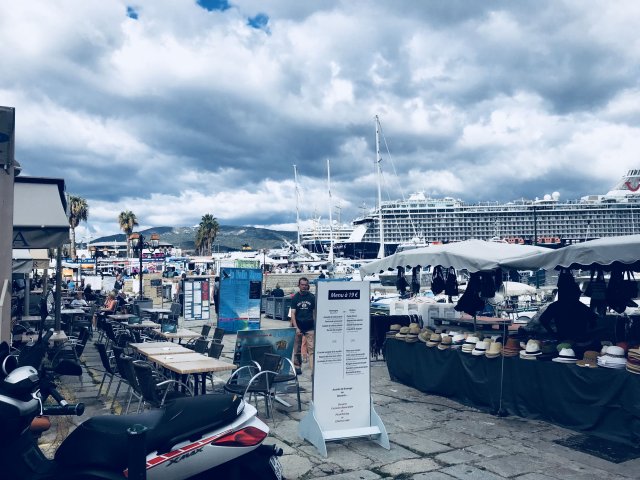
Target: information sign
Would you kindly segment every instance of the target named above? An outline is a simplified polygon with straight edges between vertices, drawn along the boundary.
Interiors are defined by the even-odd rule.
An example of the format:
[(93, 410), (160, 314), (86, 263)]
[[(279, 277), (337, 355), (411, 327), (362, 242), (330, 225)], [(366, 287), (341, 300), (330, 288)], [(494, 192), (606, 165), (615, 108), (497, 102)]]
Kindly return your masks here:
[(258, 269), (226, 268), (221, 269), (220, 282), (220, 303), (218, 325), (227, 331), (234, 332), (247, 329), (256, 330), (260, 328), (260, 312), (262, 277), (262, 271)]

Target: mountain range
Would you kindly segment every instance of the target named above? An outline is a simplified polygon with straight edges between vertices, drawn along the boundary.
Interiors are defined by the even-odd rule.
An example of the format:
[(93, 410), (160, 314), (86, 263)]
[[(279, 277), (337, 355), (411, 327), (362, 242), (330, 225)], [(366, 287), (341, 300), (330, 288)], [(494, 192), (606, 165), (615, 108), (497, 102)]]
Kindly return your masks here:
[[(243, 226), (225, 226), (221, 225), (218, 234), (213, 243), (213, 252), (222, 252), (240, 250), (247, 246), (252, 250), (276, 248), (287, 242), (295, 242), (297, 237), (296, 232), (288, 231), (279, 231), (262, 228)], [(159, 233), (160, 241), (169, 243), (185, 251), (193, 253), (195, 249), (195, 238), (198, 227), (155, 227), (139, 231), (147, 237), (152, 233)], [(127, 239), (125, 234), (117, 234), (94, 239), (93, 242), (110, 242), (114, 241), (123, 242)]]

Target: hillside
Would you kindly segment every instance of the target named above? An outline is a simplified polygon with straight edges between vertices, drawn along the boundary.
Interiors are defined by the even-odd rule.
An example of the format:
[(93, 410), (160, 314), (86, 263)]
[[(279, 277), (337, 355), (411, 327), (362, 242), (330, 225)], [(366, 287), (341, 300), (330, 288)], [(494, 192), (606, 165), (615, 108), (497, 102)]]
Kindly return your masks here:
[[(259, 250), (265, 248), (275, 248), (283, 244), (285, 240), (295, 242), (297, 234), (291, 231), (277, 231), (263, 228), (228, 226), (220, 226), (219, 232), (214, 242), (214, 251), (240, 250), (246, 243), (254, 250)], [(193, 251), (197, 227), (168, 227), (157, 227), (140, 231), (146, 235), (154, 232), (160, 235), (161, 241), (170, 243), (186, 251)], [(125, 241), (125, 234), (118, 234), (95, 239), (94, 242)]]

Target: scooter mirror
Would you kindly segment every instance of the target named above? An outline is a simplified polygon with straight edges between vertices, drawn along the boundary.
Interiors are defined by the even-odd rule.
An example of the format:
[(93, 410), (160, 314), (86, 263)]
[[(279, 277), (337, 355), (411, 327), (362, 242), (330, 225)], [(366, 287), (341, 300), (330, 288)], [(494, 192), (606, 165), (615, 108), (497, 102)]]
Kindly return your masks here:
[(18, 358), (15, 356), (11, 355), (7, 355), (2, 361), (2, 373), (5, 375), (9, 375), (18, 365)]

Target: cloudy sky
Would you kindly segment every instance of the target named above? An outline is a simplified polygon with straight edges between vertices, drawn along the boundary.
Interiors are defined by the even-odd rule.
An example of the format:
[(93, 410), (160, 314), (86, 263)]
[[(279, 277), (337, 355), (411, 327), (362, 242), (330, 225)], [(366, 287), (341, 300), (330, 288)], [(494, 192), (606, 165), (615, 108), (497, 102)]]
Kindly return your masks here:
[(0, 105), (16, 107), (16, 157), (23, 165), (23, 175), (63, 177), (68, 193), (86, 198), (90, 209), (90, 222), (78, 230), (79, 239), (118, 232), (117, 213), (130, 208), (144, 227), (194, 225), (208, 212), (224, 224), (295, 229), (296, 201), (293, 164), (298, 168), (301, 220), (328, 216), (327, 159), (331, 162), (331, 204), (339, 206), (343, 222), (374, 206), (377, 195), (375, 167), (375, 115), (380, 116), (384, 198), (399, 198), (418, 190), (432, 196), (454, 196), (467, 201), (529, 199), (558, 190), (563, 200), (608, 191), (629, 168), (640, 168), (640, 2), (633, 0), (550, 1), (282, 0), (131, 0), (0, 0), (0, 44), (2, 48)]

